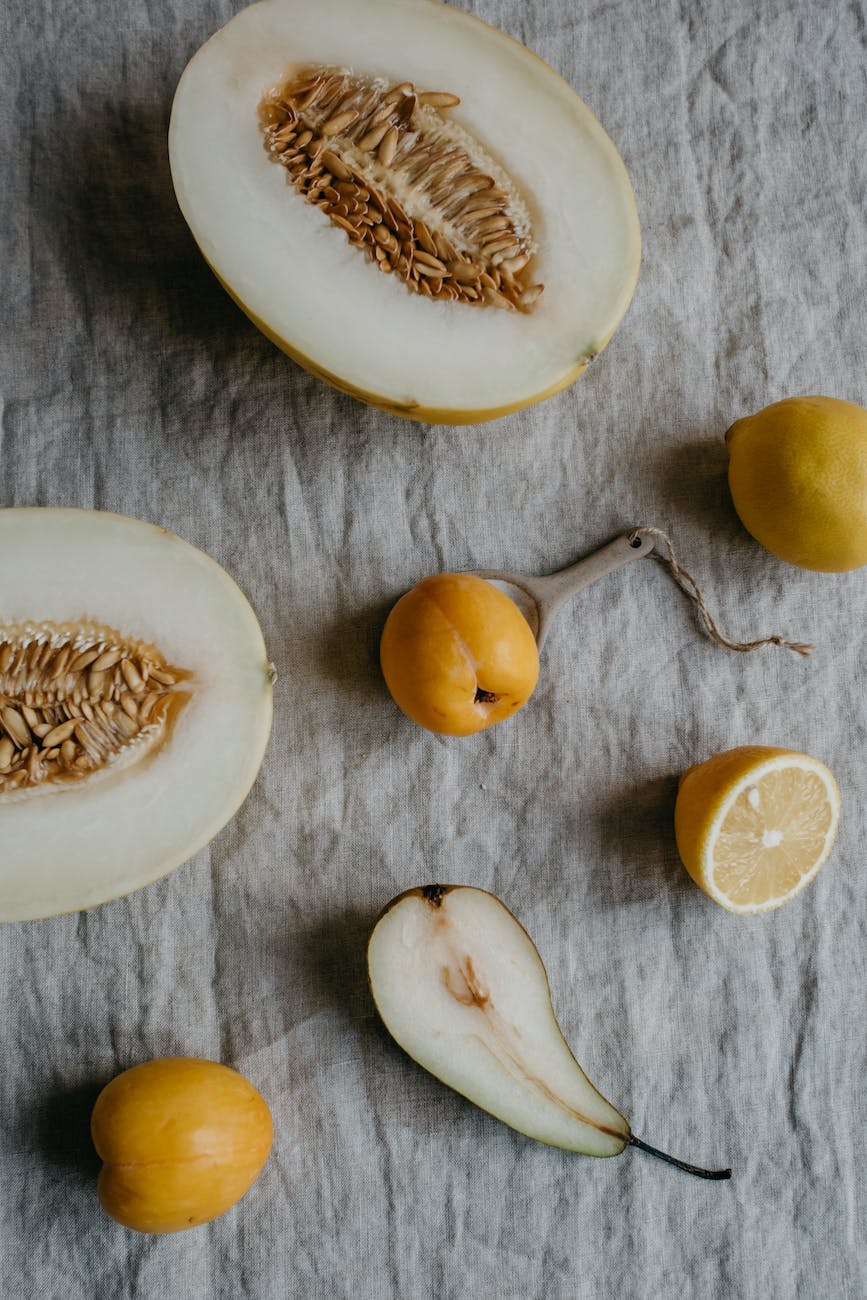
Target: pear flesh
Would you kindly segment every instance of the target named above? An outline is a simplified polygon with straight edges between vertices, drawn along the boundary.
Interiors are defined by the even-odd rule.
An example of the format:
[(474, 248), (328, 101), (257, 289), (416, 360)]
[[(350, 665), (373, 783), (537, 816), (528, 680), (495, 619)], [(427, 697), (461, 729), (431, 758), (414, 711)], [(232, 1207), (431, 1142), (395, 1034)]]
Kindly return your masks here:
[(629, 1123), (594, 1089), (567, 1046), (553, 1013), (546, 970), (532, 941), (505, 906), (491, 894), (471, 887), (433, 888), (405, 893), (387, 910), (374, 929), (368, 949), (370, 980), (375, 1003), (389, 1032), (409, 1055), (442, 1081), (513, 1128), (550, 1145), (597, 1156), (619, 1155), (630, 1138)]
[(592, 1086), (565, 1042), (553, 1011), (547, 974), (537, 949), (510, 911), (492, 894), (473, 887), (432, 885), (403, 893), (388, 906), (374, 927), (368, 946), (368, 973), (374, 1001), (388, 1032), (415, 1061), (452, 1088), (517, 1131), (550, 1145), (598, 1157), (615, 1156), (628, 1145), (638, 1146), (703, 1177), (728, 1177), (729, 1170), (711, 1173), (670, 1158), (632, 1137), (628, 1121)]

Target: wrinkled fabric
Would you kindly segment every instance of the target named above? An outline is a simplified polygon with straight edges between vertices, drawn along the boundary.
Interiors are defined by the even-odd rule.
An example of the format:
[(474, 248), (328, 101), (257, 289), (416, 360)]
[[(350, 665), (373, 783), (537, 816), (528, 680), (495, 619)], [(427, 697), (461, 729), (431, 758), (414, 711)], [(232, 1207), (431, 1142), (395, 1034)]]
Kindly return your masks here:
[[(161, 883), (87, 913), (2, 928), (1, 1294), (45, 1300), (283, 1300), (287, 1297), (387, 1300), (862, 1297), (867, 1291), (865, 1252), (864, 796), (866, 571), (837, 576), (799, 571), (763, 552), (740, 527), (727, 492), (724, 431), (732, 420), (784, 395), (819, 392), (867, 402), (867, 156), (864, 3), (620, 3), (616, 0), (465, 0), (466, 6), (532, 47), (579, 91), (624, 154), (644, 227), (643, 268), (634, 304), (609, 347), (575, 386), (547, 402), (477, 429), (412, 425), (360, 405), (300, 370), (260, 335), (223, 292), (198, 253), (173, 199), (165, 143), (173, 87), (192, 51), (239, 7), (227, 0), (34, 0), (0, 15), (2, 174), (2, 504), (91, 506), (129, 513), (171, 528), (221, 562), (251, 598), (279, 673), (273, 734), (261, 775), (241, 811), (204, 851)], [(401, 889), (434, 880), (473, 883), (498, 893), (528, 929), (549, 968), (555, 1007), (577, 1059), (643, 1138), (693, 1162), (733, 1167), (731, 1183), (701, 1183), (634, 1151), (604, 1162), (545, 1148), (513, 1133), (428, 1077), (394, 1046), (378, 1023), (365, 983), (364, 943), (379, 909)], [(391, 602), (426, 573), (483, 566), (549, 572), (638, 522), (666, 528), (727, 632), (747, 639), (772, 633), (817, 643), (809, 661), (780, 650), (734, 655), (703, 639), (690, 606), (659, 565), (644, 559), (583, 594), (558, 617), (532, 703), (509, 723), (466, 741), (437, 738), (411, 725), (389, 700), (376, 663), (379, 633)], [(235, 1065), (261, 1089), (275, 1114), (275, 1148), (261, 1179), (240, 1205), (208, 1227), (160, 1239), (120, 1229), (99, 1210), (87, 1118), (98, 1089), (120, 1069), (161, 1054), (202, 1055)], [(748, 742), (782, 744), (827, 760), (843, 791), (842, 827), (832, 860), (802, 898), (764, 918), (733, 917), (709, 902), (679, 866), (671, 822), (678, 774), (715, 751)]]

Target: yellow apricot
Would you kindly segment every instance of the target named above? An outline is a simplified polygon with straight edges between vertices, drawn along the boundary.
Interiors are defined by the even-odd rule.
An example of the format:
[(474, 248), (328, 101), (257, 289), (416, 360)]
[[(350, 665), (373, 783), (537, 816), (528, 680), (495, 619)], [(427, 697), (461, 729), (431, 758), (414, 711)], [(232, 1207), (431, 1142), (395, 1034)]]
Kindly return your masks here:
[(246, 1193), (261, 1171), (271, 1147), (273, 1132), (270, 1110), (258, 1091), (239, 1073), (214, 1061), (178, 1057), (153, 1060), (128, 1069), (110, 1082), (98, 1096), (91, 1118), (92, 1139), (103, 1164), (96, 1187), (105, 1212), (124, 1226), (147, 1233), (169, 1233), (198, 1226), (224, 1213)]
[(539, 671), (538, 649), (531, 629), (515, 603), (489, 582), (470, 574), (441, 574), (426, 578), (399, 599), (388, 616), (381, 639), (381, 665), (390, 693), (403, 712), (420, 726), (440, 734), (464, 736), (479, 732), (512, 715), (526, 703), (535, 688)]

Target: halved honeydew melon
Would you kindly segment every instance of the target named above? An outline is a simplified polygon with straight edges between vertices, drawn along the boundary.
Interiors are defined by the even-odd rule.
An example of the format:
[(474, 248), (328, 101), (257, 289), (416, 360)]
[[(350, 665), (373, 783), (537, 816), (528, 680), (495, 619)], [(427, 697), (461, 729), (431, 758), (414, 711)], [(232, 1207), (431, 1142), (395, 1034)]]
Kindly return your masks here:
[(118, 515), (83, 509), (0, 509), (0, 921), (38, 918), (85, 908), (132, 891), (168, 873), (202, 848), (237, 810), (255, 779), (267, 744), (272, 714), (272, 675), (257, 618), (235, 582), (212, 559), (164, 529)]
[[(168, 135), (172, 173), (179, 205), (207, 261), (229, 293), (266, 335), (309, 370), (364, 401), (410, 418), (457, 423), (487, 420), (538, 401), (570, 384), (608, 341), (632, 299), (640, 260), (640, 232), (631, 184), (615, 147), (586, 106), (560, 77), (519, 43), (465, 13), (430, 0), (261, 0), (236, 16), (198, 51), (180, 79)], [(491, 211), (478, 220), (507, 219), (501, 249), (490, 228), (477, 238), (453, 223), (467, 215), (450, 203), (450, 182), (458, 189), (471, 170), (490, 179)], [(465, 149), (470, 165), (435, 188), (414, 176), (409, 151), (423, 146), (436, 169)], [(409, 228), (386, 211), (379, 253), (366, 213), (345, 212), (360, 197), (370, 211), (384, 197), (400, 198)], [(325, 148), (356, 171), (348, 180), (351, 196), (317, 189)], [(401, 160), (377, 141), (377, 112), (393, 88)], [(341, 74), (345, 78), (328, 109), (314, 83)], [(447, 296), (459, 287), (457, 263), (468, 279), (473, 265), (481, 276), (457, 302)], [(383, 266), (391, 238), (397, 241), (391, 265)], [(436, 243), (415, 235), (420, 220)], [(341, 103), (358, 105), (358, 117), (340, 111)], [(418, 274), (425, 253), (437, 259)], [(325, 170), (334, 188), (341, 176)]]

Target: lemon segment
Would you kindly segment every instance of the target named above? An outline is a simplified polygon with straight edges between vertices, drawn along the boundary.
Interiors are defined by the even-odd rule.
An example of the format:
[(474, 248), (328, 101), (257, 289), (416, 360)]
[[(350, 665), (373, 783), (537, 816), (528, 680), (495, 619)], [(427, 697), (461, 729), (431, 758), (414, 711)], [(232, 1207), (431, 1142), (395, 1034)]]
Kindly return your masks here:
[(782, 749), (752, 746), (721, 753), (683, 775), (675, 808), (675, 829), (679, 853), (689, 874), (712, 899), (732, 912), (751, 914), (774, 909), (798, 894), (815, 876), (831, 852), (838, 824), (841, 797), (833, 776), (825, 765), (810, 756)]

